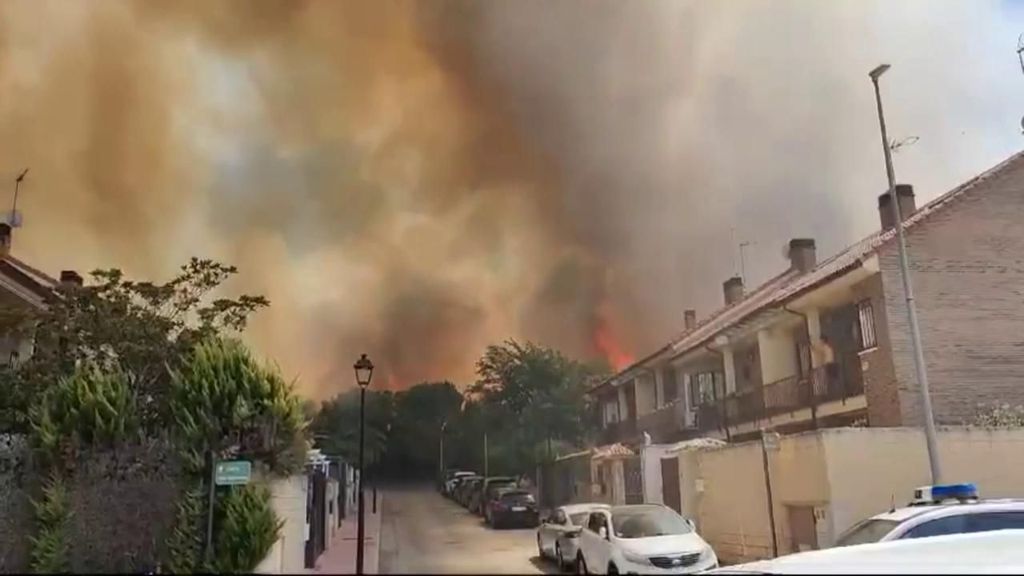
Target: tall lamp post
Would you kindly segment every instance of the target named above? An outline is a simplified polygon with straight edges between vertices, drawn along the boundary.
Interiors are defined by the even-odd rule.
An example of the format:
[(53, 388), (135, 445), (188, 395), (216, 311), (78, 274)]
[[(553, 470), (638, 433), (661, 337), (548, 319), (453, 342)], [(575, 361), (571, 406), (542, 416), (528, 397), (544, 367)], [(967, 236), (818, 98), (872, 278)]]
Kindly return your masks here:
[(353, 365), (360, 391), (359, 445), (358, 466), (359, 473), (358, 496), (357, 544), (356, 559), (356, 574), (360, 575), (364, 574), (365, 518), (364, 495), (363, 489), (365, 436), (364, 438), (365, 420), (365, 392), (370, 383), (374, 366), (365, 353)]
[(903, 220), (897, 195), (892, 157), (883, 111), (879, 85), (879, 79), (891, 66), (887, 64), (881, 64), (869, 73), (874, 87), (882, 141), (891, 204), (895, 212), (901, 278), (904, 291), (909, 325), (911, 334), (914, 363), (917, 380), (921, 391), (925, 433), (932, 483), (937, 484), (941, 483), (941, 473), (936, 440), (936, 434), (928, 381), (915, 303), (910, 276), (906, 244), (903, 226)]
[(442, 421), (439, 438), (439, 467), (441, 487), (443, 493), (445, 486), (445, 470), (444, 447), (444, 436), (447, 425), (447, 421)]

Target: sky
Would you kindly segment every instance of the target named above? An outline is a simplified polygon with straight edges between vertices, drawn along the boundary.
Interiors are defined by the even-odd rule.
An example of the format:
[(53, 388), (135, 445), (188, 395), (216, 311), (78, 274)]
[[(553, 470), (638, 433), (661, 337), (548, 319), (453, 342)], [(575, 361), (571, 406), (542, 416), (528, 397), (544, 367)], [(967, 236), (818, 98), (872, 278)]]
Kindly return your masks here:
[(441, 1), (219, 0), (170, 2), (6, 0), (0, 11), (0, 204), (20, 169), (31, 167), (18, 204), (25, 220), (14, 239), (14, 254), (50, 272), (117, 267), (138, 278), (165, 280), (191, 256), (216, 258), (240, 267), (225, 292), (264, 293), (273, 305), (255, 317), (245, 338), (313, 397), (326, 398), (352, 385), (351, 363), (364, 351), (378, 364), (374, 385), (396, 389), (429, 379), (471, 383), (474, 363), (487, 345), (511, 338), (534, 340), (582, 359), (605, 357), (618, 365), (651, 351), (680, 329), (686, 307), (704, 317), (722, 304), (721, 282), (739, 272), (738, 243), (744, 242), (746, 284), (755, 285), (786, 268), (782, 247), (792, 237), (814, 237), (820, 260), (878, 227), (875, 199), (886, 184), (869, 70), (884, 61), (893, 67), (881, 80), (890, 135), (918, 140), (895, 153), (897, 180), (914, 185), (920, 205), (1021, 149), (1024, 78), (1015, 50), (1024, 26), (1024, 2), (990, 0), (773, 0), (612, 2), (604, 0)]

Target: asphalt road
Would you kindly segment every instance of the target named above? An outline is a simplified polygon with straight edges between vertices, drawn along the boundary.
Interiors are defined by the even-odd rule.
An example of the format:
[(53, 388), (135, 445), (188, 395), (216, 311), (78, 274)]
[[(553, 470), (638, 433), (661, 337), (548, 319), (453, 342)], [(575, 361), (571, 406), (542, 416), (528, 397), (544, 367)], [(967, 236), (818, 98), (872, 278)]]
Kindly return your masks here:
[(537, 558), (536, 533), (534, 529), (508, 529), (494, 530), (486, 526), (481, 518), (470, 513), (457, 504), (440, 495), (431, 486), (390, 487), (383, 499), (383, 513), (381, 521), (379, 573), (491, 574), (558, 574), (554, 563)]

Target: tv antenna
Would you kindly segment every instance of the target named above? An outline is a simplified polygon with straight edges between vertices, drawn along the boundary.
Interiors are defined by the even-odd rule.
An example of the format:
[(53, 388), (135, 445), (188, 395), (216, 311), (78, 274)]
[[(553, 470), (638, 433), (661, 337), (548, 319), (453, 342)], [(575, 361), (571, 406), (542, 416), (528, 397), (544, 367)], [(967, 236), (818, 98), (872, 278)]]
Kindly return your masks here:
[(755, 243), (748, 241), (744, 241), (739, 243), (740, 271), (740, 276), (746, 284), (747, 279), (745, 272), (745, 256), (744, 249), (750, 246)]
[(909, 146), (914, 144), (921, 139), (917, 136), (910, 136), (897, 140), (895, 139), (890, 142), (890, 150), (893, 152), (897, 152), (901, 148), (905, 146)]
[(12, 228), (19, 228), (22, 224), (22, 219), (20, 215), (17, 211), (17, 202), (20, 189), (20, 185), (30, 169), (26, 168), (15, 178), (15, 189), (13, 198), (12, 209), (5, 219), (7, 224)]
[(1024, 72), (1024, 32), (1018, 37), (1018, 41), (1016, 50), (1023, 74)]

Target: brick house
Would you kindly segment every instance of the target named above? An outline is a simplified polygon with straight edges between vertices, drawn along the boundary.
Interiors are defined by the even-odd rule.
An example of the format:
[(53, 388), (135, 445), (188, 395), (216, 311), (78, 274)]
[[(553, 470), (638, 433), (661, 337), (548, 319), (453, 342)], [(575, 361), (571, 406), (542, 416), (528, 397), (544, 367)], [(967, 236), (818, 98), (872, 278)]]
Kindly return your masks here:
[[(873, 426), (916, 426), (921, 424), (920, 396), (914, 370), (898, 256), (894, 214), (888, 193), (878, 196), (880, 230), (819, 263), (813, 239), (793, 239), (789, 245), (789, 268), (748, 292), (739, 277), (723, 283), (724, 306), (697, 323), (694, 311), (686, 311), (684, 331), (663, 347), (590, 390), (603, 422), (598, 441), (639, 446), (646, 440), (662, 444), (700, 436), (739, 440), (756, 437), (763, 426), (785, 433), (858, 423)], [(960, 424), (974, 417), (979, 403), (1024, 401), (1024, 255), (1024, 153), (1019, 153), (916, 210), (912, 187), (897, 186), (937, 424)]]

